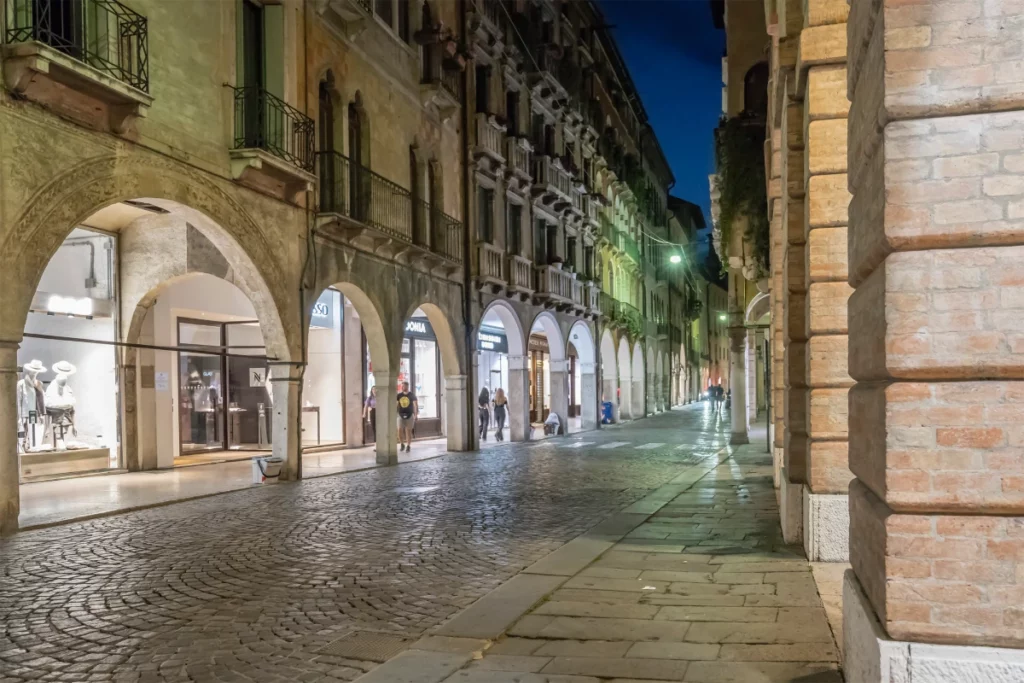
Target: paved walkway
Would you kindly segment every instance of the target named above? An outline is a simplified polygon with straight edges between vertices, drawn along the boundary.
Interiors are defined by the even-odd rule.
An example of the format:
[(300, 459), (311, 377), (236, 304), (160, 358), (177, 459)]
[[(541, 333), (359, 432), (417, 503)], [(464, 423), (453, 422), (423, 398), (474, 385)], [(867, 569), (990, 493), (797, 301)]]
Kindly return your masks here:
[(595, 683), (599, 681), (685, 681), (693, 683), (828, 683), (841, 681), (835, 645), (810, 567), (798, 549), (786, 548), (781, 537), (770, 460), (762, 442), (738, 449), (685, 492), (674, 497), (585, 568), (567, 580), (509, 629), (509, 635), (484, 650), (482, 657), (444, 680), (453, 683)]
[(788, 671), (803, 675), (834, 668), (834, 652), (805, 563), (780, 546), (766, 456), (724, 451), (728, 419), (697, 406), (634, 423), (534, 444), (503, 444), (479, 453), (456, 454), (402, 465), (247, 490), (18, 534), (0, 542), (0, 681), (268, 681), (438, 683), (444, 680), (501, 683), (591, 683), (605, 679), (653, 680), (776, 681)]

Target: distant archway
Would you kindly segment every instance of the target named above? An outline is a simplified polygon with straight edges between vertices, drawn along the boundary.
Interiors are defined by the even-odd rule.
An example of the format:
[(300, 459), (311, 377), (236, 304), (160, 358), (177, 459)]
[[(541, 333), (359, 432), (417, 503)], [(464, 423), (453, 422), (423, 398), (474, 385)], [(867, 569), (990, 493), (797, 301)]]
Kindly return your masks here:
[(600, 357), (601, 361), (602, 389), (601, 402), (611, 402), (613, 409), (612, 420), (618, 420), (618, 391), (619, 383), (617, 357), (617, 353), (613, 336), (609, 329), (605, 328), (601, 334)]
[(618, 376), (619, 382), (617, 399), (620, 413), (623, 419), (634, 419), (634, 404), (631, 397), (634, 388), (632, 372), (633, 368), (629, 342), (624, 334), (619, 340), (617, 354)]
[(580, 426), (582, 430), (597, 429), (599, 422), (599, 410), (597, 384), (596, 349), (592, 333), (589, 326), (581, 320), (574, 323), (569, 332), (569, 343), (572, 344), (577, 353), (574, 385), (580, 407)]
[[(527, 338), (518, 315), (507, 301), (496, 299), (483, 311), (477, 335), (483, 334), (485, 326), (488, 334), (493, 330), (502, 329), (507, 350), (504, 354), (504, 363), (500, 353), (476, 351), (477, 379), (474, 385), (474, 395), (479, 394), (480, 388), (489, 383), (483, 380), (496, 371), (506, 395), (509, 439), (513, 441), (529, 440), (530, 434), (530, 385)], [(487, 359), (487, 367), (482, 367), (483, 359)]]
[(645, 376), (644, 357), (642, 344), (638, 341), (633, 347), (632, 362), (632, 372), (631, 372), (633, 387), (631, 394), (632, 400), (632, 411), (634, 419), (640, 418), (645, 416)]

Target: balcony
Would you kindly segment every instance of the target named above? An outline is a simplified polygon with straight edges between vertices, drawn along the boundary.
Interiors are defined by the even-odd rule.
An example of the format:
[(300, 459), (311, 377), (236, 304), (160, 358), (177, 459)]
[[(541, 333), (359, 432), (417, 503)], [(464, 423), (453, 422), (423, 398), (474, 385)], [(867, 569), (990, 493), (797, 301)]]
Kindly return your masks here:
[(638, 265), (641, 263), (639, 248), (634, 238), (627, 233), (620, 230), (620, 245), (623, 252)]
[(587, 307), (587, 299), (585, 289), (585, 283), (574, 278), (570, 280), (572, 307), (576, 313), (583, 314)]
[(533, 195), (547, 205), (553, 205), (553, 209), (560, 213), (572, 206), (572, 200), (570, 194), (572, 190), (572, 182), (569, 174), (565, 171), (554, 157), (546, 156), (539, 156), (533, 158)]
[(498, 0), (472, 0), (472, 10), (471, 29), (483, 40), (487, 41), (491, 40), (504, 41), (507, 32), (508, 18)]
[(530, 155), (529, 150), (524, 144), (524, 139), (512, 137), (507, 137), (505, 141), (506, 149), (505, 157), (507, 161), (507, 174), (510, 179), (515, 178), (524, 186), (530, 183), (532, 179), (530, 173)]
[(668, 323), (664, 322), (657, 322), (656, 325), (656, 333), (659, 340), (668, 340), (670, 336), (670, 327)]
[(483, 160), (484, 167), (489, 170), (496, 170), (505, 164), (505, 149), (503, 144), (504, 128), (494, 123), (493, 117), (484, 113), (477, 113), (476, 118), (476, 142), (473, 153), (479, 164)]
[(601, 306), (601, 301), (602, 293), (598, 284), (594, 282), (588, 282), (585, 287), (586, 293), (586, 306), (585, 313), (595, 318), (601, 315), (602, 311)]
[(232, 177), (241, 183), (254, 189), (276, 195), (293, 202), (299, 193), (313, 189), (315, 159), (313, 154), (315, 133), (313, 120), (271, 93), (256, 87), (234, 88), (234, 140), (230, 154)]
[(479, 243), (478, 248), (478, 282), (482, 288), (493, 287), (497, 290), (504, 287), (507, 281), (505, 274), (505, 254), (501, 249), (489, 243)]
[(581, 201), (584, 218), (591, 227), (599, 230), (600, 226), (599, 212), (600, 206), (597, 202), (590, 194), (581, 194)]
[(547, 305), (562, 308), (567, 307), (573, 303), (572, 298), (573, 294), (572, 285), (573, 279), (569, 273), (553, 265), (544, 265), (535, 267), (537, 285), (535, 295), (538, 300), (543, 302)]
[(422, 104), (436, 109), (441, 119), (446, 122), (455, 115), (461, 102), (461, 71), (463, 67), (459, 59), (452, 51), (455, 45), (454, 41), (441, 41), (423, 45), (422, 75), (420, 91)]
[(413, 252), (430, 268), (437, 267), (448, 275), (456, 272), (463, 259), (463, 227), (461, 223), (428, 203), (414, 198), (410, 191), (365, 168), (352, 165), (347, 157), (337, 152), (320, 152), (316, 154), (319, 186), (318, 222), (322, 225), (330, 225), (346, 240), (370, 251), (398, 260)]
[(6, 18), (2, 49), (4, 78), (7, 88), (15, 95), (38, 103), (83, 125), (120, 134), (132, 134), (137, 119), (145, 116), (154, 99), (149, 94), (148, 19), (114, 0), (6, 0)]
[(328, 0), (324, 2), (320, 2), (315, 5), (318, 11), (330, 22), (336, 25), (348, 38), (353, 39), (359, 35), (369, 24), (373, 17), (372, 0)]
[(509, 276), (508, 285), (509, 293), (514, 296), (518, 295), (522, 298), (527, 298), (535, 292), (532, 264), (530, 260), (519, 255), (508, 255), (508, 270)]
[(618, 315), (619, 310), (618, 301), (608, 293), (601, 291), (600, 294), (600, 313), (609, 319), (614, 320)]
[(600, 227), (600, 231), (598, 234), (599, 242), (606, 246), (618, 249), (619, 246), (618, 231), (611, 220), (607, 216), (602, 214), (598, 214)]

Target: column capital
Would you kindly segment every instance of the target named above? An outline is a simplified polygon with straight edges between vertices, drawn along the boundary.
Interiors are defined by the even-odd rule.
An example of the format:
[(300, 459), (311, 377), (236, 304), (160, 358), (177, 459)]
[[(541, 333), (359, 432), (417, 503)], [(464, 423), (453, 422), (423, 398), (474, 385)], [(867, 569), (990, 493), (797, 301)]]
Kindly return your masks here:
[(467, 383), (468, 375), (446, 375), (444, 378), (446, 390), (463, 390), (467, 387), (468, 381)]
[(553, 360), (549, 361), (549, 372), (558, 372), (563, 373), (568, 371), (570, 367), (570, 362), (566, 358), (561, 360)]
[(508, 355), (509, 369), (512, 370), (524, 370), (529, 368), (528, 360), (528, 356), (524, 355)]

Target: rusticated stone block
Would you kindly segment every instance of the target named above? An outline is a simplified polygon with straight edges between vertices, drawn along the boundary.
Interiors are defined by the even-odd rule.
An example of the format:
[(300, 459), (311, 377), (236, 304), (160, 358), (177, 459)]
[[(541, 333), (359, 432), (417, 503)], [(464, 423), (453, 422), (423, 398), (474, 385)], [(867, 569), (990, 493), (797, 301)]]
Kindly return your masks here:
[(850, 193), (847, 187), (847, 177), (845, 173), (826, 175), (816, 175), (808, 177), (807, 201), (807, 215), (809, 228), (847, 225), (848, 217), (848, 209), (851, 197)]
[(830, 24), (805, 28), (800, 34), (799, 57), (798, 71), (816, 65), (842, 63), (846, 61), (847, 51), (847, 32), (845, 24)]
[(788, 243), (792, 245), (803, 245), (806, 241), (805, 201), (802, 197), (788, 202), (784, 205), (783, 221), (783, 225), (785, 229), (785, 237)]
[(835, 228), (818, 228), (810, 231), (806, 247), (807, 253), (808, 275), (811, 283), (830, 281), (845, 281), (847, 277), (847, 227), (837, 227)]
[(840, 118), (844, 118), (848, 115), (850, 108), (850, 102), (847, 96), (847, 70), (845, 66), (837, 65), (813, 67), (808, 72), (807, 92), (805, 98), (806, 117), (810, 120)]
[[(807, 132), (806, 169), (807, 175), (845, 173), (847, 166), (847, 123), (845, 119), (826, 119), (809, 122)], [(845, 189), (847, 179), (843, 178), (842, 182)]]
[(853, 290), (847, 282), (821, 282), (811, 284), (808, 292), (809, 330), (811, 334), (845, 334), (848, 330), (848, 322), (847, 309), (849, 298)]
[(826, 387), (850, 387), (853, 383), (847, 369), (847, 335), (814, 335), (808, 340), (807, 351), (808, 372), (807, 373), (808, 385), (813, 388)]
[(848, 388), (811, 388), (809, 396), (808, 423), (808, 434), (812, 440), (818, 439), (827, 440), (846, 440), (848, 432), (848, 426), (847, 422), (848, 412), (847, 398)]
[(805, 0), (805, 25), (811, 27), (833, 24), (841, 24), (845, 23), (849, 14), (849, 6), (847, 0)]
[(808, 480), (808, 451), (809, 441), (806, 433), (793, 431), (794, 427), (787, 419), (787, 427), (784, 437), (784, 465), (787, 471), (788, 478), (791, 483), (805, 484)]
[(1021, 378), (1024, 371), (1024, 246), (920, 251), (893, 253), (856, 290), (849, 301), (851, 374), (859, 380), (916, 379)]
[(786, 344), (785, 350), (786, 384), (787, 388), (792, 387), (807, 387), (807, 346), (806, 342), (791, 342)]
[(802, 293), (807, 292), (806, 252), (802, 245), (792, 245), (786, 251), (786, 255), (784, 263), (784, 280), (788, 291)]
[(903, 511), (944, 509), (997, 514), (1022, 514), (1024, 505), (1024, 384), (1014, 381), (933, 383), (923, 382), (859, 383), (850, 391), (850, 428), (857, 436), (850, 445), (850, 460), (853, 473), (892, 508)]
[(847, 493), (849, 484), (853, 477), (849, 468), (848, 457), (848, 441), (810, 441), (809, 446), (808, 463), (809, 479), (808, 483), (813, 493), (821, 494), (834, 493), (842, 494)]

